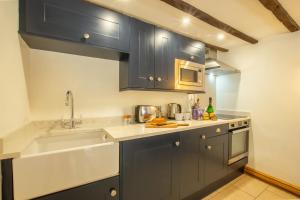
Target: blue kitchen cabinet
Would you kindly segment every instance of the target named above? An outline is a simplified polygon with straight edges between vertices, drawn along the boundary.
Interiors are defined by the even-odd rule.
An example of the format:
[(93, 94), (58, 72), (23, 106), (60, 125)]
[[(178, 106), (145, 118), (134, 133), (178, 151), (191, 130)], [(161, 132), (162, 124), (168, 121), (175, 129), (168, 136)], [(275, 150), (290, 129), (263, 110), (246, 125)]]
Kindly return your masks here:
[(109, 55), (116, 59), (119, 52), (128, 52), (129, 46), (129, 34), (130, 30), (129, 21), (129, 17), (102, 7), (97, 6), (85, 1), (77, 0), (19, 0), (20, 8), (20, 20), (19, 31), (23, 38), (31, 48), (55, 51), (89, 56), (94, 57), (99, 57), (110, 58)]
[(148, 89), (153, 90), (174, 90), (175, 78), (175, 69), (174, 67), (175, 63), (177, 39), (175, 34), (169, 31), (135, 19), (131, 19), (131, 23), (130, 46), (129, 55), (122, 58), (120, 62), (120, 90), (129, 90), (127, 89), (144, 90)]
[(179, 170), (179, 157), (178, 155), (180, 147), (180, 141), (179, 136), (176, 132), (175, 134), (170, 134), (127, 141), (121, 142), (121, 166), (120, 170), (121, 180), (121, 200), (179, 200), (179, 178), (178, 174)]
[(200, 191), (211, 184), (225, 177), (228, 173), (227, 167), (228, 155), (228, 126), (226, 123), (225, 125), (211, 126), (211, 127), (196, 129), (191, 130), (180, 133), (180, 139), (181, 143), (180, 150), (180, 195), (181, 199), (186, 198)]
[(205, 44), (199, 41), (180, 35), (178, 35), (178, 44), (177, 57), (181, 59), (197, 63), (204, 64), (205, 64)]
[(135, 19), (131, 18), (130, 23), (131, 27), (130, 38), (130, 46), (129, 55), (124, 57), (120, 62), (120, 82), (119, 80), (121, 90), (132, 89), (145, 89), (154, 88), (155, 84), (155, 76), (154, 65), (155, 60), (154, 56), (155, 26)]
[(77, 187), (44, 196), (37, 198), (34, 199), (37, 200), (119, 200), (119, 178), (120, 177), (116, 176), (114, 177), (98, 181)]

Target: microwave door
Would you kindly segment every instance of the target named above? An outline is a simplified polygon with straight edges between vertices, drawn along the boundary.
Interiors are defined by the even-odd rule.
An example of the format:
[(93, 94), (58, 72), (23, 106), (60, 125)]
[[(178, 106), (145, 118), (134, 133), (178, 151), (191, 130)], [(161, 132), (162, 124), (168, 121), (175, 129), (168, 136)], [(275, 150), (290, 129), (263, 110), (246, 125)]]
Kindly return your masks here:
[(179, 83), (182, 85), (201, 86), (202, 86), (202, 82), (201, 77), (202, 69), (196, 68), (197, 67), (182, 66), (181, 68), (180, 66), (179, 77)]

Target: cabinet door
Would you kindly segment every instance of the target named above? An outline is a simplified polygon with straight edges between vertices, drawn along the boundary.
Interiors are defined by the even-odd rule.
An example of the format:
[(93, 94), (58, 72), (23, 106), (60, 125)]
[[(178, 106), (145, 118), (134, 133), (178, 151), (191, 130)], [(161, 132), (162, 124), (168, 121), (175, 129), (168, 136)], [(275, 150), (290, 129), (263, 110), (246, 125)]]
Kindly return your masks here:
[(201, 42), (193, 40), (189, 38), (182, 36), (178, 36), (180, 37), (179, 42), (179, 48), (178, 57), (182, 59), (198, 63), (203, 64), (205, 64), (205, 45)]
[(224, 135), (212, 137), (205, 140), (201, 140), (201, 152), (203, 156), (202, 155), (204, 170), (204, 179), (205, 185), (208, 185), (222, 178), (227, 175), (228, 150), (228, 134), (224, 134)]
[(203, 168), (203, 164), (201, 159), (200, 146), (200, 133), (196, 133), (192, 130), (181, 133), (180, 138), (181, 143), (180, 152), (180, 199), (183, 199), (202, 189), (204, 186)]
[(115, 177), (114, 177), (99, 181), (85, 185), (59, 192), (36, 198), (36, 200), (90, 200), (119, 200), (119, 177), (117, 176)]
[(129, 81), (130, 87), (135, 88), (154, 88), (154, 37), (155, 33), (154, 30), (154, 26), (131, 18), (130, 50), (129, 61)]
[(25, 7), (25, 12), (26, 26), (22, 25), (19, 27), (25, 29), (20, 31), (35, 35), (76, 42), (80, 42), (97, 46), (115, 49), (127, 52), (129, 47), (129, 42), (128, 38), (129, 34), (129, 17), (120, 14), (104, 8), (99, 7), (87, 2), (79, 0), (26, 0)]
[(123, 142), (122, 145), (122, 158), (121, 177), (122, 199), (127, 200), (175, 200), (179, 198), (179, 194), (178, 167), (179, 166), (178, 159), (178, 153), (179, 147), (175, 145), (179, 140), (179, 136), (176, 134), (169, 134), (171, 135), (160, 136)]
[(162, 89), (174, 89), (174, 85), (175, 73), (174, 69), (175, 61), (175, 55), (177, 43), (176, 38), (174, 33), (161, 29), (156, 27), (155, 32), (155, 88)]

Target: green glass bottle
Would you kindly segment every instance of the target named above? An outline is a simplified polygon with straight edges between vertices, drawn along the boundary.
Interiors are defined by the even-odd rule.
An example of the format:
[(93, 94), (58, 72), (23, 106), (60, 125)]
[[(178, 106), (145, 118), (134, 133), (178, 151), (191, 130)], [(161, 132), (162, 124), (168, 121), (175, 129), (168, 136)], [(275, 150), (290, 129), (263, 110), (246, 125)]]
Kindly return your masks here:
[(212, 97), (209, 97), (209, 104), (206, 111), (208, 114), (213, 113), (214, 113), (214, 109), (212, 105)]

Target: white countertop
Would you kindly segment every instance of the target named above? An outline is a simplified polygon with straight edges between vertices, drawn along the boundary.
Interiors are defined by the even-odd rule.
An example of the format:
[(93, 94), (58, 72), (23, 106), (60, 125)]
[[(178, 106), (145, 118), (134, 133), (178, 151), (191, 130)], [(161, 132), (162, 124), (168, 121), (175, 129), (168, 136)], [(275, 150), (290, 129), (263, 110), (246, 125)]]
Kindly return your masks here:
[(145, 124), (136, 124), (124, 126), (121, 126), (109, 127), (103, 129), (110, 134), (116, 141), (122, 141), (129, 140), (146, 137), (165, 134), (171, 133), (188, 130), (205, 127), (222, 124), (229, 123), (229, 120), (205, 121), (198, 121), (192, 120), (194, 121), (186, 121), (182, 123), (188, 123), (191, 125), (187, 126), (180, 126), (176, 128), (145, 128)]
[[(220, 119), (216, 121), (194, 121), (196, 120), (188, 121), (183, 122), (185, 123), (189, 123), (189, 126), (180, 126), (176, 128), (145, 128), (144, 124), (121, 125), (122, 123), (121, 118), (104, 118), (100, 119), (85, 120), (84, 121), (80, 128), (75, 129), (76, 132), (83, 130), (97, 130), (102, 129), (109, 133), (115, 140), (115, 142), (123, 141), (146, 137), (171, 133), (188, 130), (205, 127), (229, 123), (240, 120), (241, 119), (224, 120)], [(55, 121), (47, 122), (33, 122), (18, 130), (0, 139), (0, 160), (2, 159), (15, 158), (20, 157), (22, 151), (36, 138), (44, 136), (49, 136), (54, 135), (58, 132), (64, 131), (72, 133), (73, 130), (64, 129), (60, 128), (59, 122)]]

